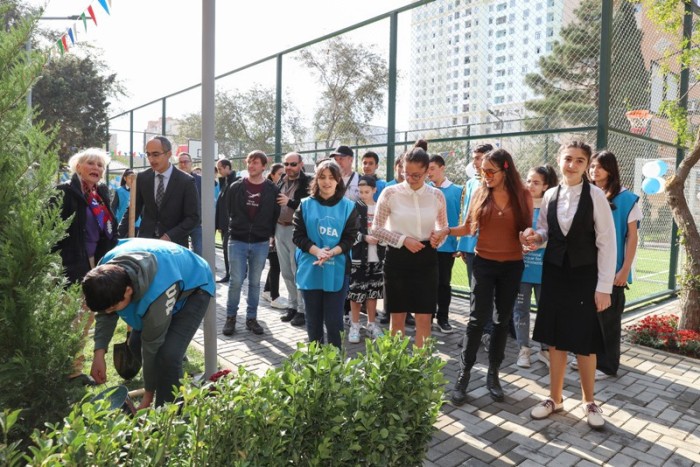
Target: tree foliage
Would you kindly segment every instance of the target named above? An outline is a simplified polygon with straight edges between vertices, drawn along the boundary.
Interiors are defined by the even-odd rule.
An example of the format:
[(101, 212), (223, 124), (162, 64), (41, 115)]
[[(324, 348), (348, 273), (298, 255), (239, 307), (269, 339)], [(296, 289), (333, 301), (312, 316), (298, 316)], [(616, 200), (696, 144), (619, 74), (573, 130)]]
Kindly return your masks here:
[(384, 92), (388, 84), (388, 67), (385, 59), (365, 46), (353, 43), (341, 37), (334, 37), (315, 48), (303, 49), (297, 59), (312, 71), (321, 87), (321, 96), (314, 115), (313, 125), (316, 140), (324, 141), (327, 148), (332, 147), (344, 139), (352, 139), (364, 142), (365, 128), (376, 114), (383, 109)]
[[(676, 170), (666, 181), (665, 190), (666, 198), (681, 235), (681, 240), (686, 256), (680, 282), (681, 315), (678, 328), (700, 331), (700, 235), (687, 201), (685, 191), (687, 179), (700, 160), (700, 128), (693, 137), (687, 111), (674, 101), (664, 103), (661, 110), (678, 134), (678, 144), (685, 146), (690, 144), (690, 148)], [(644, 0), (643, 4), (650, 19), (664, 32), (667, 39), (676, 38), (675, 43), (665, 52), (664, 69), (674, 68), (687, 70), (694, 74), (692, 81), (697, 81), (700, 64), (700, 49), (688, 45), (700, 43), (700, 32), (696, 26), (689, 41), (681, 36), (682, 26), (685, 16), (683, 12), (687, 2), (683, 0)]]
[(37, 107), (37, 117), (49, 128), (57, 127), (56, 139), (59, 146), (59, 155), (64, 161), (78, 149), (88, 147), (102, 147), (107, 143), (108, 137), (106, 123), (110, 105), (109, 98), (121, 93), (116, 74), (103, 71), (107, 69), (102, 62), (89, 57), (79, 57), (74, 52), (51, 60), (43, 69), (41, 78), (37, 82), (32, 91), (32, 104)]
[[(561, 29), (561, 40), (554, 43), (552, 53), (539, 59), (540, 72), (526, 75), (526, 82), (541, 98), (526, 102), (525, 107), (540, 118), (528, 121), (528, 129), (534, 129), (581, 125), (586, 126), (593, 125), (597, 116), (600, 66), (600, 41), (602, 14), (601, 2), (597, 0), (583, 0), (575, 11), (575, 20)], [(612, 61), (610, 112), (611, 125), (627, 130), (626, 110), (647, 108), (649, 72), (645, 68), (641, 49), (642, 33), (637, 27), (635, 17), (635, 6), (627, 1), (621, 1), (616, 8), (613, 19)]]
[[(276, 103), (275, 90), (257, 85), (247, 91), (218, 91), (216, 95), (216, 121), (215, 136), (220, 152), (228, 157), (241, 157), (253, 150), (262, 150), (267, 153), (274, 153), (274, 147), (276, 112)], [(303, 132), (298, 111), (288, 99), (283, 99), (282, 107), (283, 123), (283, 148), (290, 151), (302, 138)], [(187, 114), (180, 125), (179, 138), (184, 140), (189, 139), (201, 139), (202, 122), (200, 112)]]
[[(53, 136), (32, 125), (26, 99), (27, 92), (39, 75), (46, 59), (39, 51), (28, 55), (23, 46), (31, 35), (32, 21), (19, 19), (0, 31), (0, 62), (4, 70), (0, 75), (0, 407), (13, 410), (21, 409), (19, 427), (11, 435), (16, 439), (26, 438), (28, 432), (48, 421), (57, 421), (68, 412), (73, 388), (67, 380), (78, 345), (79, 332), (73, 322), (80, 307), (76, 291), (65, 291), (60, 258), (51, 249), (64, 234), (66, 227), (52, 201), (58, 166), (58, 158), (51, 142)], [(7, 6), (0, 4), (0, 17), (8, 11)]]

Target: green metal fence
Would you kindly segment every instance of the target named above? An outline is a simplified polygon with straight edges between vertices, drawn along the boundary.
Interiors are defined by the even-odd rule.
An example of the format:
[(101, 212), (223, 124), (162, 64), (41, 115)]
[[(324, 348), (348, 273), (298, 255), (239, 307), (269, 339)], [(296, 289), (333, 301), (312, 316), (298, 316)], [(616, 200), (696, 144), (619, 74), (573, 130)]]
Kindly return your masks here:
[[(202, 155), (189, 150), (196, 157), (228, 157), (238, 171), (245, 168), (243, 159), (250, 150), (262, 149), (278, 160), (286, 151), (297, 150), (310, 163), (325, 156), (340, 143), (352, 146), (358, 156), (370, 149), (380, 154), (380, 176), (393, 179), (393, 160), (421, 137), (430, 141), (429, 152), (446, 156), (449, 178), (458, 185), (466, 182), (473, 147), (488, 142), (511, 151), (523, 177), (530, 167), (544, 163), (555, 164), (559, 144), (573, 138), (583, 139), (600, 149), (607, 148), (618, 156), (625, 186), (640, 195), (643, 214), (634, 280), (627, 297), (630, 305), (674, 292), (679, 256), (676, 229), (662, 195), (643, 192), (645, 162), (665, 160), (671, 172), (685, 152), (659, 109), (663, 100), (676, 99), (693, 111), (700, 107), (689, 87), (689, 74), (660, 66), (668, 47), (692, 31), (692, 15), (675, 37), (655, 30), (641, 4), (608, 0), (439, 0), (419, 1), (301, 45), (261, 59), (217, 77), (216, 135), (219, 154)], [(114, 159), (136, 168), (147, 166), (143, 148), (148, 137), (163, 133), (180, 145), (199, 138), (200, 86), (196, 85), (109, 118), (110, 133), (119, 137)], [(467, 291), (466, 267), (457, 261), (452, 279), (457, 293)], [(689, 185), (689, 199), (694, 210), (699, 179), (695, 173)], [(629, 110), (648, 110), (648, 120), (628, 120)]]

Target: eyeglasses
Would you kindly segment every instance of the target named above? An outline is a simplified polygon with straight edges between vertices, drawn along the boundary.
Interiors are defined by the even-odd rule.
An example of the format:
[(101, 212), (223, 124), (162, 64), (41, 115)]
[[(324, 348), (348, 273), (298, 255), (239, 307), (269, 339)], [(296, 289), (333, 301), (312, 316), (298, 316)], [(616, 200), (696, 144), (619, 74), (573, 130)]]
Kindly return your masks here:
[(425, 176), (426, 174), (426, 172), (420, 173), (415, 173), (411, 174), (404, 172), (404, 177), (407, 178), (411, 178), (415, 180), (417, 180)]
[(495, 176), (495, 174), (504, 171), (501, 169), (497, 170), (489, 169), (483, 170), (482, 168), (481, 173), (484, 177), (491, 178)]
[(285, 167), (289, 166), (293, 167), (297, 167), (299, 163), (300, 162), (285, 162), (283, 163)]
[(146, 152), (147, 159), (148, 158), (155, 158), (159, 157), (164, 154), (167, 154), (164, 152)]

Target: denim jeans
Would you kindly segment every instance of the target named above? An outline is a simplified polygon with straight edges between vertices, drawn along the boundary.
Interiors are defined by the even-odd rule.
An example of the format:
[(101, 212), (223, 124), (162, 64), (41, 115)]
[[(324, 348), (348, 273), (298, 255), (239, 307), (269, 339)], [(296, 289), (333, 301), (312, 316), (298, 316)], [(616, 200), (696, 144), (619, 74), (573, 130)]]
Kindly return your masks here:
[[(534, 284), (521, 282), (513, 313), (513, 319), (516, 337), (519, 347), (529, 347), (530, 323), (530, 313), (532, 290), (534, 289), (535, 293), (536, 303), (539, 304), (541, 284)], [(547, 349), (546, 345), (543, 345), (543, 349)]]
[(243, 281), (248, 277), (248, 289), (246, 319), (256, 319), (260, 295), (260, 280), (265, 264), (269, 249), (269, 241), (250, 243), (229, 239), (229, 245), (230, 278), (227, 305), (227, 317), (237, 317)]
[(302, 290), (301, 293), (305, 304), (307, 333), (310, 342), (316, 341), (322, 343), (324, 342), (324, 323), (327, 331), (329, 343), (341, 349), (342, 342), (341, 333), (344, 328), (343, 314), (344, 304), (348, 291), (350, 276), (346, 275), (342, 288), (336, 292), (326, 292), (322, 290)]
[[(181, 310), (173, 315), (165, 339), (156, 356), (157, 370), (157, 381), (155, 393), (157, 407), (174, 400), (173, 386), (178, 387), (183, 376), (182, 362), (188, 346), (193, 338), (203, 319), (212, 296), (204, 293), (190, 295)], [(141, 332), (134, 330), (129, 339), (129, 347), (136, 355), (141, 356)]]
[(523, 260), (501, 262), (486, 259), (476, 256), (474, 260), (473, 271), (472, 293), (470, 299), (470, 316), (466, 331), (461, 359), (463, 370), (470, 370), (476, 360), (476, 356), (485, 327), (489, 321), (493, 321), (494, 328), (489, 347), (489, 365), (498, 368), (502, 362), (506, 344), (509, 324), (524, 266)]
[(202, 226), (198, 225), (191, 231), (190, 236), (192, 247), (192, 251), (196, 253), (197, 255), (202, 256), (202, 251), (203, 247), (202, 240)]

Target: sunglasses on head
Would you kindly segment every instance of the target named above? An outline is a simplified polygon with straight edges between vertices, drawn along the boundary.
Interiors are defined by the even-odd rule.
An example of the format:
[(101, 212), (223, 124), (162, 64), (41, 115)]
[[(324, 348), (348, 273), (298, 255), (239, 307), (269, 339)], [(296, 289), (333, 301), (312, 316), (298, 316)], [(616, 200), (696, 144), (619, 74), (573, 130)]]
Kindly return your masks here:
[(296, 166), (300, 163), (298, 162), (285, 162), (283, 163), (285, 167), (289, 166), (294, 167), (298, 167)]

